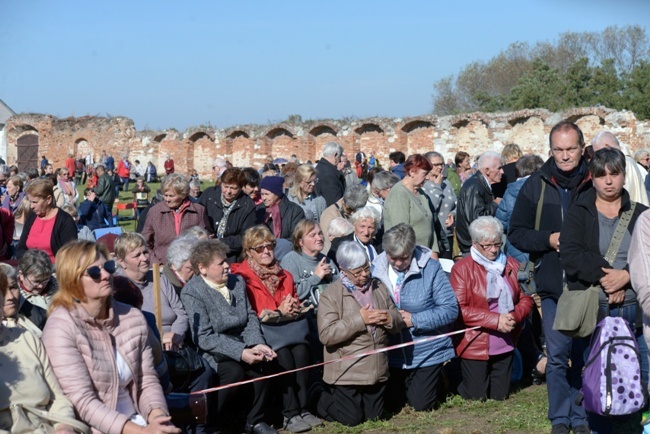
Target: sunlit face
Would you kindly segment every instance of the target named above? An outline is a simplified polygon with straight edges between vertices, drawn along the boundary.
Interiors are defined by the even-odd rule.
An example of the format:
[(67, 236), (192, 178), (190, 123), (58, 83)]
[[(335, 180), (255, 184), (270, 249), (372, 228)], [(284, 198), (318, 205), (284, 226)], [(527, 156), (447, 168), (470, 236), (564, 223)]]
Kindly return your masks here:
[(260, 190), (258, 185), (253, 186), (255, 185), (246, 184), (242, 189), (244, 193), (250, 197), (254, 200), (257, 200), (260, 194)]
[(101, 270), (101, 274), (99, 279), (94, 279), (89, 276), (87, 272), (83, 273), (81, 280), (86, 298), (88, 302), (99, 300), (105, 300), (113, 293), (112, 284), (112, 275), (104, 269), (104, 264), (106, 260), (101, 254), (98, 259), (92, 263), (89, 267), (94, 266), (98, 266)]
[(164, 200), (167, 205), (171, 209), (175, 210), (179, 208), (185, 199), (186, 197), (180, 193), (178, 193), (172, 188), (170, 188), (164, 192)]
[(24, 290), (29, 293), (36, 295), (46, 292), (51, 282), (51, 275), (25, 275), (21, 272), (18, 273), (18, 278)]
[(371, 276), (371, 269), (370, 265), (367, 261), (363, 266), (350, 270), (341, 270), (346, 276), (355, 286), (360, 287), (364, 286), (367, 283)]
[(429, 178), (437, 177), (438, 176), (442, 173), (444, 166), (443, 159), (440, 157), (433, 157), (429, 160), (432, 165), (432, 169), (429, 173)]
[(484, 169), (484, 174), (490, 184), (495, 184), (500, 182), (503, 174), (503, 169), (500, 160), (494, 159), (492, 163), (488, 167)]
[(583, 151), (580, 145), (578, 133), (572, 129), (556, 131), (551, 138), (551, 154), (559, 170), (566, 172), (570, 172), (579, 166), (581, 156)]
[(119, 261), (121, 266), (128, 275), (133, 277), (134, 276), (140, 279), (149, 271), (150, 264), (149, 257), (149, 252), (145, 246), (141, 246), (127, 253), (124, 258)]
[(464, 170), (470, 170), (471, 168), (471, 159), (468, 155), (460, 164), (459, 167)]
[(219, 284), (227, 283), (229, 269), (229, 265), (226, 260), (226, 259), (219, 256), (215, 256), (211, 262), (211, 263), (206, 266), (202, 264), (198, 264), (198, 269), (201, 276), (207, 279), (212, 282)]
[(473, 241), (472, 245), (487, 259), (493, 261), (497, 258), (500, 253), (502, 242), (500, 237), (493, 238), (483, 241), (480, 243)]
[(229, 184), (223, 183), (225, 184), (221, 184), (222, 198), (228, 203), (232, 203), (241, 191), (241, 189), (238, 184)]
[(265, 240), (260, 243), (250, 248), (246, 252), (247, 256), (252, 260), (263, 266), (268, 266), (272, 264), (275, 260), (274, 251), (275, 245), (275, 241), (267, 241)]
[(6, 185), (7, 193), (12, 197), (16, 196), (20, 191), (20, 190), (19, 186), (15, 185), (12, 181), (8, 181)]
[(608, 168), (606, 167), (604, 176), (594, 177), (592, 179), (593, 185), (598, 197), (605, 200), (612, 200), (621, 197), (623, 188), (625, 181), (625, 173), (612, 174)]
[(9, 286), (8, 287), (7, 293), (4, 299), (4, 305), (3, 312), (5, 318), (11, 318), (16, 316), (19, 310), (20, 290), (18, 284), (15, 279), (8, 279)]
[(280, 200), (279, 196), (265, 189), (261, 189), (261, 193), (262, 201), (264, 205), (266, 208), (270, 208), (272, 206)]
[(391, 256), (387, 254), (386, 256), (389, 263), (394, 270), (398, 272), (404, 272), (409, 268), (412, 261), (413, 255), (412, 251), (408, 253), (401, 256)]
[(54, 173), (53, 166), (49, 164), (45, 166), (44, 171), (46, 175)]
[(319, 225), (315, 225), (313, 229), (304, 235), (300, 241), (300, 245), (302, 248), (303, 252), (311, 256), (314, 256), (322, 251), (324, 246), (323, 239), (324, 241), (324, 236), (321, 229)]
[(61, 170), (59, 174), (57, 175), (59, 180), (66, 181), (69, 179), (69, 172), (66, 170)]
[(43, 198), (31, 195), (27, 195), (30, 206), (30, 209), (39, 217), (44, 217), (48, 212), (51, 208), (52, 204), (52, 196), (48, 196), (45, 198)]
[(354, 232), (357, 238), (364, 244), (369, 244), (371, 241), (376, 231), (376, 226), (373, 218), (367, 218), (365, 219), (359, 219), (354, 226)]
[(188, 260), (181, 264), (180, 268), (176, 268), (172, 263), (171, 267), (185, 282), (189, 281), (193, 276), (194, 275), (194, 271), (189, 260)]
[(411, 169), (409, 175), (412, 177), (413, 181), (413, 185), (417, 188), (422, 186), (426, 180), (428, 175), (429, 171), (426, 170), (421, 168), (413, 168), (415, 169)]
[(316, 173), (311, 173), (313, 174), (306, 179), (307, 180), (302, 181), (300, 186), (303, 193), (307, 194), (311, 194), (314, 190), (317, 180)]

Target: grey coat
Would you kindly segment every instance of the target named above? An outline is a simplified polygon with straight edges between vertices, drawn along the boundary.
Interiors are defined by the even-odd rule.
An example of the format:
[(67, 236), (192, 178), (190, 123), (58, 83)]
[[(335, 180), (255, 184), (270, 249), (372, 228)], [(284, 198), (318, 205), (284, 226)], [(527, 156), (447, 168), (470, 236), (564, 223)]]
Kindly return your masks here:
[(232, 360), (239, 362), (244, 349), (259, 344), (266, 344), (260, 329), (258, 317), (251, 307), (246, 295), (245, 283), (242, 277), (237, 275), (229, 275), (227, 285), (231, 292), (231, 304), (227, 303), (225, 298), (218, 292), (208, 286), (200, 275), (195, 275), (186, 285), (181, 293), (181, 299), (185, 307), (189, 320), (192, 339), (194, 343), (216, 372), (219, 361)]

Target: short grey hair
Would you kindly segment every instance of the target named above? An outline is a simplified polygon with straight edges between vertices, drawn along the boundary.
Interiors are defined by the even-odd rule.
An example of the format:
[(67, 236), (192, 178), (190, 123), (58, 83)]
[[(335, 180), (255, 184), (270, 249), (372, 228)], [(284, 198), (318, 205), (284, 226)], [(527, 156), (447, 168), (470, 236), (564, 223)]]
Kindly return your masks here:
[(394, 185), (400, 181), (400, 177), (389, 171), (383, 170), (376, 173), (371, 183), (371, 187), (376, 190), (382, 191), (386, 189), (391, 189)]
[(372, 219), (376, 227), (378, 227), (380, 222), (380, 217), (378, 212), (372, 207), (368, 206), (364, 206), (352, 214), (349, 219), (352, 225), (356, 225), (360, 221), (367, 219)]
[(434, 151), (428, 151), (430, 152), (426, 152), (424, 155), (425, 158), (430, 161), (434, 158), (440, 158), (443, 162), (444, 164), (444, 158), (442, 154), (438, 152)]
[(481, 216), (474, 220), (469, 227), (469, 231), (472, 241), (472, 242), (481, 243), (486, 241), (501, 240), (503, 233), (503, 225), (497, 218), (490, 216)]
[(352, 270), (364, 266), (368, 261), (368, 257), (364, 248), (358, 243), (354, 241), (348, 241), (341, 244), (338, 249), (336, 255), (336, 259), (340, 269), (347, 270)]
[(353, 211), (365, 206), (368, 200), (369, 194), (365, 186), (360, 184), (356, 184), (348, 187), (345, 192), (343, 197), (346, 207)]
[(635, 161), (638, 162), (643, 158), (650, 156), (650, 152), (648, 149), (644, 148), (641, 149), (635, 152), (634, 157)]
[(601, 131), (592, 139), (591, 144), (594, 150), (597, 151), (603, 148), (608, 145), (615, 148), (620, 150), (621, 148), (620, 144), (618, 140), (614, 134), (608, 131)]
[(501, 155), (493, 151), (485, 151), (479, 156), (478, 161), (478, 171), (485, 168), (489, 168), (493, 161), (497, 160), (501, 165), (502, 163)]
[(351, 234), (354, 230), (353, 226), (348, 220), (343, 217), (337, 217), (331, 221), (327, 231), (330, 237), (337, 238)]
[(18, 265), (18, 269), (22, 274), (24, 276), (31, 276), (40, 277), (51, 276), (54, 271), (54, 267), (50, 258), (44, 250), (34, 249), (29, 249), (25, 253), (19, 261)]
[(161, 183), (160, 191), (164, 194), (166, 191), (171, 190), (180, 195), (187, 197), (189, 193), (189, 182), (187, 178), (183, 175), (178, 173), (171, 173), (164, 177)]
[(199, 240), (209, 238), (210, 234), (207, 230), (199, 226), (192, 226), (184, 231), (181, 235), (181, 238), (187, 238), (193, 240)]
[(8, 279), (12, 279), (15, 281), (17, 277), (17, 272), (16, 268), (6, 263), (0, 263), (0, 272), (4, 273)]
[(195, 188), (201, 189), (201, 185), (200, 181), (195, 180), (191, 180), (189, 183), (189, 185), (190, 189)]
[(9, 176), (10, 178), (10, 169), (8, 165), (4, 164), (0, 164), (0, 175), (3, 175), (8, 178)]
[(399, 223), (386, 231), (383, 237), (382, 246), (387, 255), (391, 257), (402, 257), (413, 252), (416, 245), (416, 238), (414, 229), (409, 225), (405, 223)]
[(324, 144), (323, 149), (322, 156), (327, 157), (342, 156), (343, 152), (343, 149), (341, 145), (336, 142), (328, 142)]
[(173, 241), (169, 246), (166, 255), (167, 262), (172, 265), (177, 269), (181, 268), (183, 264), (189, 260), (193, 247), (199, 242), (199, 238), (185, 236), (181, 236)]

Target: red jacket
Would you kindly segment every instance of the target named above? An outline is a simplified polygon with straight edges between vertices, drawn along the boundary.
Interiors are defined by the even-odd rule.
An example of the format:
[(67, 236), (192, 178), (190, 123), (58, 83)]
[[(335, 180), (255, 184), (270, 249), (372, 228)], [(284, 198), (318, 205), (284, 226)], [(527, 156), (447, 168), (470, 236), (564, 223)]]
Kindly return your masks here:
[(169, 159), (171, 160), (166, 160), (164, 163), (164, 168), (166, 172), (166, 174), (170, 174), (175, 172), (174, 162), (173, 159)]
[(72, 157), (70, 157), (65, 160), (65, 166), (67, 169), (69, 173), (69, 177), (73, 179), (75, 175), (76, 165), (76, 160)]
[(231, 265), (231, 272), (242, 276), (246, 283), (247, 296), (252, 307), (259, 316), (264, 309), (276, 310), (284, 298), (289, 294), (296, 298), (297, 296), (293, 278), (291, 274), (285, 270), (281, 271), (278, 287), (274, 295), (269, 292), (259, 277), (253, 271), (246, 260), (241, 263), (235, 263)]
[[(457, 297), (461, 314), (459, 318), (460, 328), (479, 326), (479, 329), (467, 331), (455, 341), (456, 353), (459, 357), (472, 360), (489, 360), (488, 352), (489, 334), (487, 330), (497, 330), (499, 313), (490, 311), (486, 296), (486, 270), (468, 255), (453, 266), (450, 278), (451, 284)], [(515, 343), (520, 333), (521, 323), (530, 312), (533, 304), (532, 298), (522, 293), (517, 280), (517, 272), (520, 264), (512, 257), (508, 257), (505, 269), (505, 275), (513, 291), (513, 302), (515, 309), (512, 313), (517, 323), (516, 327), (512, 332)]]
[(122, 178), (129, 178), (130, 172), (130, 163), (125, 162), (124, 160), (120, 160), (117, 167), (116, 171), (119, 177)]

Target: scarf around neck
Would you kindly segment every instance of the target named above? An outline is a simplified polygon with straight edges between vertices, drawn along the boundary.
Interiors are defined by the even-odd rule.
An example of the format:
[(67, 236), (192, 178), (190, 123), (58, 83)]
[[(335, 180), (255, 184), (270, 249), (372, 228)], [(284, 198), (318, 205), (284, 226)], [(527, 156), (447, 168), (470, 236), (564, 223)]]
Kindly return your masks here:
[(266, 210), (265, 223), (269, 221), (269, 218), (272, 222), (272, 231), (276, 239), (277, 238), (281, 238), (282, 232), (282, 225), (281, 216), (279, 208), (279, 201)]
[(237, 200), (233, 200), (229, 205), (221, 194), (221, 201), (223, 208), (223, 215), (218, 225), (216, 233), (217, 238), (223, 238), (226, 228), (229, 215), (232, 211)]
[(470, 250), (472, 259), (486, 270), (486, 281), (487, 285), (486, 292), (486, 297), (487, 301), (497, 300), (498, 306), (498, 312), (501, 314), (507, 314), (514, 310), (512, 294), (509, 286), (503, 274), (507, 260), (506, 256), (502, 251), (494, 261), (485, 258), (473, 245)]
[(341, 277), (341, 282), (344, 287), (352, 294), (362, 307), (369, 304), (370, 308), (374, 308), (374, 304), (372, 298), (372, 291), (369, 291), (371, 284), (372, 280), (370, 277), (364, 286), (360, 287), (350, 281), (348, 277), (342, 274)]
[(550, 172), (553, 178), (560, 187), (573, 191), (582, 183), (588, 170), (586, 161), (582, 157), (578, 167), (574, 171), (567, 173), (560, 170), (553, 159), (550, 165)]
[(274, 295), (278, 287), (280, 279), (280, 275), (283, 270), (280, 266), (278, 261), (276, 259), (273, 264), (269, 266), (264, 266), (248, 258), (247, 262), (252, 271), (258, 276), (271, 295)]

